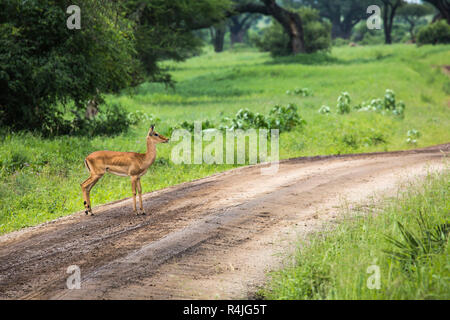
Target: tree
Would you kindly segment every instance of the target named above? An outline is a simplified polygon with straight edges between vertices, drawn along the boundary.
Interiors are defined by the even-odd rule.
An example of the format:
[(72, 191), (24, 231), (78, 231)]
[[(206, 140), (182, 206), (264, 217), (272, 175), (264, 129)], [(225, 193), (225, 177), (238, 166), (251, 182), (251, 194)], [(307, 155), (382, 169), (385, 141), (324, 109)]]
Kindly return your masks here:
[(439, 12), (442, 18), (446, 20), (449, 25), (450, 25), (450, 0), (425, 0), (423, 1), (432, 4)]
[[(328, 50), (331, 46), (331, 24), (327, 21), (322, 21), (318, 13), (318, 11), (309, 7), (304, 7), (297, 10), (302, 20), (304, 30), (305, 46), (305, 53), (311, 53), (323, 50)], [(253, 40), (256, 46), (263, 51), (267, 51), (271, 52), (272, 56), (282, 56), (291, 54), (291, 49), (289, 45), (289, 37), (279, 23), (273, 19), (272, 24), (262, 30), (261, 36)]]
[(230, 39), (231, 45), (237, 43), (241, 43), (244, 41), (244, 37), (247, 32), (255, 21), (259, 19), (259, 15), (247, 13), (242, 15), (236, 16), (232, 16), (229, 20)]
[(202, 42), (192, 31), (207, 28), (222, 22), (225, 18), (225, 14), (230, 10), (231, 2), (227, 0), (170, 0), (126, 0), (125, 5), (128, 17), (136, 22), (135, 36), (137, 40), (138, 57), (142, 62), (151, 81), (174, 85), (169, 73), (159, 67), (159, 62), (166, 59), (172, 59), (176, 61), (181, 61), (199, 52)]
[(210, 27), (210, 29), (211, 37), (215, 52), (219, 53), (223, 51), (226, 31), (226, 26), (224, 22), (223, 22)]
[(285, 2), (290, 4), (290, 6), (297, 7), (306, 5), (319, 10), (320, 16), (329, 19), (332, 24), (332, 37), (334, 38), (339, 37), (349, 39), (354, 26), (363, 19), (367, 18), (366, 8), (374, 2), (370, 0), (343, 0), (339, 1), (331, 0), (303, 0), (299, 1), (289, 0), (290, 1), (285, 0)]
[(233, 7), (233, 9), (227, 13), (228, 16), (232, 16), (241, 13), (257, 13), (271, 16), (279, 22), (285, 31), (289, 38), (289, 47), (292, 54), (304, 53), (305, 51), (304, 35), (302, 21), (298, 13), (286, 9), (277, 4), (276, 0), (260, 0), (260, 3), (239, 3)]
[(55, 1), (36, 0), (32, 1), (9, 0), (0, 2), (0, 123), (16, 129), (36, 130), (51, 132), (58, 131), (63, 124), (64, 107), (73, 101), (73, 110), (84, 110), (87, 101), (96, 95), (98, 90), (102, 92), (117, 92), (121, 89), (139, 83), (142, 65), (136, 58), (132, 25), (116, 9), (116, 3), (98, 0), (83, 0), (77, 2), (81, 9), (81, 29), (67, 29), (66, 22), (69, 16), (65, 11), (73, 2), (61, 0)]
[(396, 16), (397, 9), (403, 5), (403, 1), (401, 0), (379, 0), (382, 2), (383, 6), (382, 15), (383, 23), (385, 38), (385, 43), (388, 44), (392, 44), (392, 31), (394, 20), (395, 14)]
[(398, 10), (398, 15), (400, 19), (406, 22), (409, 26), (409, 30), (412, 42), (416, 42), (415, 28), (422, 18), (425, 16), (433, 13), (433, 9), (427, 5), (412, 3), (407, 3)]

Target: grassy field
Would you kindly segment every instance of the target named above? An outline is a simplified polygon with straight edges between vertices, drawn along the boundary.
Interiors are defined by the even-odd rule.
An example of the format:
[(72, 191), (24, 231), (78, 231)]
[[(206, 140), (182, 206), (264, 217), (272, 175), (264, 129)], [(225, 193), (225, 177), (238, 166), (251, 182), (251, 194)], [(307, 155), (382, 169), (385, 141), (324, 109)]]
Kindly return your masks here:
[[(346, 219), (337, 225), (335, 229), (312, 236), (309, 243), (296, 254), (294, 265), (272, 274), (272, 278), (267, 288), (261, 291), (261, 295), (268, 299), (434, 299), (450, 299), (450, 249), (449, 242), (450, 222), (449, 218), (450, 208), (450, 173), (448, 169), (441, 174), (429, 174), (425, 180), (415, 183), (400, 190), (397, 196), (368, 207), (347, 208)], [(379, 283), (375, 278), (379, 273)]]
[[(266, 114), (275, 104), (296, 103), (300, 115), (308, 122), (303, 129), (282, 133), (280, 137), (280, 158), (286, 158), (311, 155), (396, 150), (426, 146), (450, 141), (450, 119), (449, 112), (450, 78), (441, 71), (441, 66), (450, 62), (450, 46), (433, 46), (391, 45), (393, 46), (345, 47), (334, 48), (330, 54), (317, 54), (273, 59), (268, 54), (249, 49), (230, 50), (220, 54), (208, 52), (182, 63), (169, 62), (165, 64), (177, 82), (176, 90), (166, 90), (162, 84), (142, 84), (132, 95), (126, 93), (106, 97), (107, 103), (121, 104), (130, 112), (138, 110), (158, 118), (156, 130), (164, 134), (173, 126), (183, 121), (208, 120), (218, 123), (224, 116), (233, 117), (241, 107)], [(44, 139), (32, 133), (2, 133), (0, 141), (0, 234), (52, 219), (83, 209), (80, 184), (88, 175), (83, 164), (84, 157), (94, 150), (145, 151), (145, 136), (151, 123), (141, 123), (125, 133), (114, 137), (75, 137), (67, 136)], [(231, 168), (233, 165), (174, 165), (170, 159), (172, 144), (158, 146), (157, 161), (142, 180), (143, 190), (147, 192), (205, 176)], [(343, 116), (336, 113), (336, 99), (343, 90), (350, 94), (352, 106), (374, 98), (383, 98), (386, 89), (394, 89), (397, 99), (406, 103), (405, 118), (374, 112), (352, 112)], [(107, 175), (92, 189), (91, 198), (94, 206), (132, 195), (129, 179)], [(313, 92), (313, 96), (288, 95), (285, 91), (308, 87)], [(421, 133), (416, 143), (407, 143), (407, 131), (416, 129)], [(332, 113), (325, 115), (317, 112), (322, 105), (330, 105)]]

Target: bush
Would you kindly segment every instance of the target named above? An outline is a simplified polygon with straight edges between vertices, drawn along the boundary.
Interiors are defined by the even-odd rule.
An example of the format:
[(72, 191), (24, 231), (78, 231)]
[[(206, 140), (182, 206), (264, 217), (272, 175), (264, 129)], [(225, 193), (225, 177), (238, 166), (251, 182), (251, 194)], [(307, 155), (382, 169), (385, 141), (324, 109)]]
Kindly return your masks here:
[(90, 136), (101, 135), (116, 135), (127, 131), (129, 127), (132, 123), (128, 114), (120, 105), (116, 104), (108, 105), (100, 105), (98, 114), (91, 119), (87, 119), (82, 112), (76, 112), (73, 120), (67, 122), (67, 127), (63, 133), (68, 133), (74, 135), (86, 135)]
[[(167, 134), (169, 136), (171, 136), (173, 131), (177, 129), (184, 129), (190, 132), (194, 132), (195, 125), (194, 122), (189, 122), (185, 120), (185, 121), (170, 128)], [(209, 120), (205, 120), (201, 122), (202, 127), (201, 129), (203, 130), (208, 129), (215, 128), (215, 124), (211, 121)]]
[[(219, 128), (221, 130), (234, 130), (239, 129), (243, 130), (254, 129), (279, 129), (280, 132), (286, 131), (290, 131), (297, 127), (302, 127), (306, 122), (297, 114), (297, 107), (293, 104), (289, 104), (286, 106), (276, 105), (272, 108), (267, 116), (258, 113), (254, 113), (246, 108), (240, 109), (236, 114), (234, 118), (230, 118), (226, 117), (222, 119)], [(183, 128), (191, 132), (194, 132), (194, 123), (186, 121), (169, 129), (169, 137), (175, 129)], [(213, 128), (216, 128), (215, 124), (208, 120), (202, 121), (202, 130)]]
[(297, 107), (293, 104), (289, 104), (285, 106), (276, 105), (270, 110), (268, 117), (258, 113), (255, 114), (247, 109), (240, 109), (234, 119), (224, 118), (223, 120), (226, 124), (221, 126), (221, 129), (226, 130), (230, 130), (241, 129), (246, 130), (252, 128), (258, 129), (262, 128), (267, 129), (279, 129), (280, 132), (289, 131), (296, 127), (300, 127), (306, 123), (297, 113)]
[(435, 45), (436, 44), (446, 44), (450, 43), (450, 26), (444, 19), (439, 21), (431, 24), (424, 27), (418, 32), (417, 39), (417, 45), (431, 44)]
[(328, 106), (324, 105), (323, 104), (321, 108), (319, 108), (318, 112), (321, 114), (327, 114), (331, 113), (331, 108)]
[(338, 101), (337, 105), (338, 111), (338, 113), (342, 114), (351, 112), (350, 111), (350, 104), (351, 100), (348, 92), (342, 92), (337, 101)]
[(369, 102), (365, 101), (353, 107), (359, 111), (370, 111), (383, 112), (388, 111), (395, 115), (400, 117), (404, 117), (404, 111), (406, 107), (404, 102), (400, 100), (397, 103), (395, 93), (392, 89), (386, 89), (385, 95), (383, 99), (377, 98), (373, 99)]
[[(298, 10), (303, 22), (305, 49), (307, 53), (311, 53), (324, 50), (329, 50), (331, 47), (331, 24), (321, 20), (317, 10), (306, 7)], [(276, 20), (272, 19), (272, 24), (264, 29), (261, 36), (255, 37), (251, 41), (262, 51), (268, 51), (274, 56), (283, 56), (290, 55), (291, 51), (289, 47), (289, 37), (285, 32), (283, 28)]]
[(311, 89), (305, 88), (297, 88), (292, 91), (287, 89), (286, 94), (291, 95), (300, 95), (304, 97), (313, 96), (313, 91)]
[(414, 129), (410, 129), (412, 130), (408, 130), (407, 135), (406, 143), (407, 142), (409, 144), (417, 144), (418, 137), (419, 139), (421, 135), (421, 134), (418, 130)]

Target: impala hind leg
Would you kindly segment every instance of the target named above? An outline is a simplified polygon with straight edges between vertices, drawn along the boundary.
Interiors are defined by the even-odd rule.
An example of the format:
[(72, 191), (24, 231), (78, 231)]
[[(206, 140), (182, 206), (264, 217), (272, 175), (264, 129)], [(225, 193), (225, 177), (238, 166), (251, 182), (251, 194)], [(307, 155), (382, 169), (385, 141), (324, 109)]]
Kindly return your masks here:
[(86, 212), (85, 210), (86, 216), (89, 212), (92, 216), (93, 215), (92, 208), (90, 200), (90, 192), (93, 187), (103, 175), (91, 175), (86, 181), (81, 184), (82, 189), (84, 198), (85, 198), (85, 204)]
[(89, 196), (87, 191), (87, 187), (92, 179), (92, 176), (91, 176), (82, 183), (81, 184), (82, 193), (83, 197), (85, 210), (85, 214), (88, 215), (90, 207), (90, 201)]
[(140, 210), (141, 210), (142, 215), (145, 215), (146, 214), (143, 207), (142, 194), (142, 188), (140, 178), (137, 181), (137, 187), (139, 195)]

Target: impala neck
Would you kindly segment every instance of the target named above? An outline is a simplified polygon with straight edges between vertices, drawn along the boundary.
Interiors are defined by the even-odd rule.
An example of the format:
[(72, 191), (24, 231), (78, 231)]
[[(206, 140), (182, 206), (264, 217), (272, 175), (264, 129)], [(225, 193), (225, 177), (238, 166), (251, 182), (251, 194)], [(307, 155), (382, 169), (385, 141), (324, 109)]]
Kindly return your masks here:
[(147, 145), (146, 160), (149, 164), (150, 165), (153, 163), (156, 157), (156, 143), (155, 143), (150, 139), (147, 140)]

